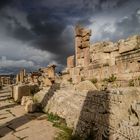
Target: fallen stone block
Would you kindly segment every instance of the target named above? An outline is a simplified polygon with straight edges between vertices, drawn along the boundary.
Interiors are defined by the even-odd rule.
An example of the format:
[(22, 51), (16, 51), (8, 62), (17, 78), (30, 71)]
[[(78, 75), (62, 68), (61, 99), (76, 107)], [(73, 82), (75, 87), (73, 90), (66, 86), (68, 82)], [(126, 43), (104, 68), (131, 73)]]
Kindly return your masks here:
[(26, 103), (30, 100), (32, 100), (32, 96), (23, 96), (21, 100), (21, 104), (22, 106), (26, 105)]
[(38, 104), (33, 102), (33, 100), (28, 100), (25, 106), (25, 111), (28, 113), (32, 113), (36, 111), (37, 111), (38, 107)]
[(14, 101), (19, 102), (21, 102), (22, 97), (25, 96), (29, 96), (30, 94), (30, 86), (28, 85), (15, 85), (13, 88), (13, 95)]

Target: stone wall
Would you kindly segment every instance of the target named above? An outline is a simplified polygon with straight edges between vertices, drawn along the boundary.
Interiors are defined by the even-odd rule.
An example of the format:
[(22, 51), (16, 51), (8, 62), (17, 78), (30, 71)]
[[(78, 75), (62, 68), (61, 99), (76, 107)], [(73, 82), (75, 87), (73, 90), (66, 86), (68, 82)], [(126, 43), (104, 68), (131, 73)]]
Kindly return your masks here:
[[(123, 86), (129, 85), (127, 84), (125, 85), (121, 84), (125, 82), (129, 83), (129, 80), (134, 79), (135, 76), (135, 80), (136, 79), (140, 78), (139, 71), (140, 73), (140, 36), (136, 35), (124, 40), (119, 40), (119, 41), (115, 43), (108, 41), (99, 42), (92, 44), (90, 42), (91, 31), (87, 29), (85, 29), (81, 27), (76, 27), (75, 32), (75, 56), (71, 57), (70, 56), (67, 60), (67, 69), (66, 69), (70, 76), (70, 77), (75, 85), (84, 79), (92, 79), (97, 77), (98, 81), (102, 81), (106, 78), (109, 78), (112, 74), (116, 76), (117, 77), (116, 81)], [(75, 57), (75, 62), (70, 58), (74, 58)]]

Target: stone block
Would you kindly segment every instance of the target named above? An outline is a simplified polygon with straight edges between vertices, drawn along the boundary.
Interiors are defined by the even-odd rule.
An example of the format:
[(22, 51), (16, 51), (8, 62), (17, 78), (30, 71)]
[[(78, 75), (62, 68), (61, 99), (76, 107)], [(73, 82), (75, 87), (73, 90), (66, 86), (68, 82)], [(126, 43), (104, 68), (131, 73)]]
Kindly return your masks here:
[(129, 39), (124, 40), (120, 40), (118, 43), (119, 49), (119, 53), (123, 53), (128, 52), (133, 50), (138, 49), (140, 48), (140, 36), (136, 36), (138, 35), (127, 38)]
[(82, 37), (82, 32), (83, 28), (77, 26), (75, 29), (75, 36), (78, 37)]
[(25, 106), (25, 111), (28, 113), (32, 113), (36, 111), (37, 111), (38, 107), (38, 105), (37, 104), (32, 101), (34, 100), (28, 100)]
[(14, 101), (19, 102), (21, 102), (22, 97), (25, 96), (29, 96), (30, 94), (30, 86), (28, 85), (17, 85), (13, 86), (13, 95)]
[(88, 41), (90, 40), (90, 36), (86, 35), (88, 36), (85, 36), (81, 39), (85, 42), (86, 41)]
[(83, 43), (82, 41), (82, 46), (80, 46), (81, 49), (90, 47), (90, 42), (88, 41), (84, 41)]
[(81, 76), (79, 75), (73, 75), (72, 78), (72, 83), (75, 84), (79, 84), (77, 83), (81, 82)]
[(30, 96), (23, 96), (21, 100), (21, 105), (24, 106), (26, 105), (27, 101), (32, 100), (32, 97)]
[(82, 45), (82, 38), (80, 37), (76, 37), (75, 40), (75, 47), (79, 48), (78, 47), (80, 48)]
[(51, 80), (47, 77), (43, 78), (43, 85), (46, 86), (51, 86), (52, 84)]
[(89, 36), (91, 36), (91, 30), (89, 29), (83, 29), (82, 32), (82, 37)]
[(77, 91), (81, 91), (85, 90), (92, 91), (90, 90), (94, 91), (97, 90), (97, 89), (93, 83), (91, 81), (87, 80), (85, 81), (80, 82), (78, 85), (75, 86), (75, 87)]
[(67, 68), (73, 68), (74, 66), (74, 54), (73, 56), (69, 56), (67, 59)]
[(103, 48), (103, 52), (106, 53), (110, 53), (116, 51), (120, 50), (119, 49), (117, 45), (112, 43), (111, 41), (109, 44), (110, 45), (108, 45), (104, 47)]

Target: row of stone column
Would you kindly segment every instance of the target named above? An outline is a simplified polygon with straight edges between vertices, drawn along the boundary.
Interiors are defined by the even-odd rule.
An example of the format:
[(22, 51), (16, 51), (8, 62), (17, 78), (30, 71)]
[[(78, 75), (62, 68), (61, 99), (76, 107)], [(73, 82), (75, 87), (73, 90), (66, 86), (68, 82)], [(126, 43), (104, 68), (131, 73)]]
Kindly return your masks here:
[(10, 77), (2, 76), (4, 77), (0, 77), (0, 81), (1, 85), (10, 85), (11, 83), (11, 78)]
[(16, 76), (16, 83), (20, 83), (24, 82), (24, 79), (26, 75), (26, 71), (27, 70), (24, 69), (20, 70), (20, 71)]

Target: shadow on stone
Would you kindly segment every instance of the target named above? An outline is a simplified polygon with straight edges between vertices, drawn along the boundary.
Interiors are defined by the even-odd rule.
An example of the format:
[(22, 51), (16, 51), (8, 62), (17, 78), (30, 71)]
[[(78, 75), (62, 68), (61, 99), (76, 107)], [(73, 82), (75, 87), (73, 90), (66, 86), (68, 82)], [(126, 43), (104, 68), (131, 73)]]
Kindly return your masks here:
[(51, 99), (55, 92), (56, 91), (60, 89), (60, 84), (58, 83), (54, 83), (56, 84), (53, 84), (43, 98), (40, 104), (41, 104), (41, 106), (42, 110), (45, 106), (47, 106), (49, 100)]
[(103, 91), (89, 91), (87, 94), (87, 95), (83, 104), (83, 106), (80, 113), (80, 118), (79, 116), (78, 122), (74, 131), (74, 134), (80, 137), (81, 137), (82, 140), (108, 140), (110, 136), (111, 132), (110, 125), (109, 125), (110, 107), (110, 100), (109, 95), (107, 92)]

